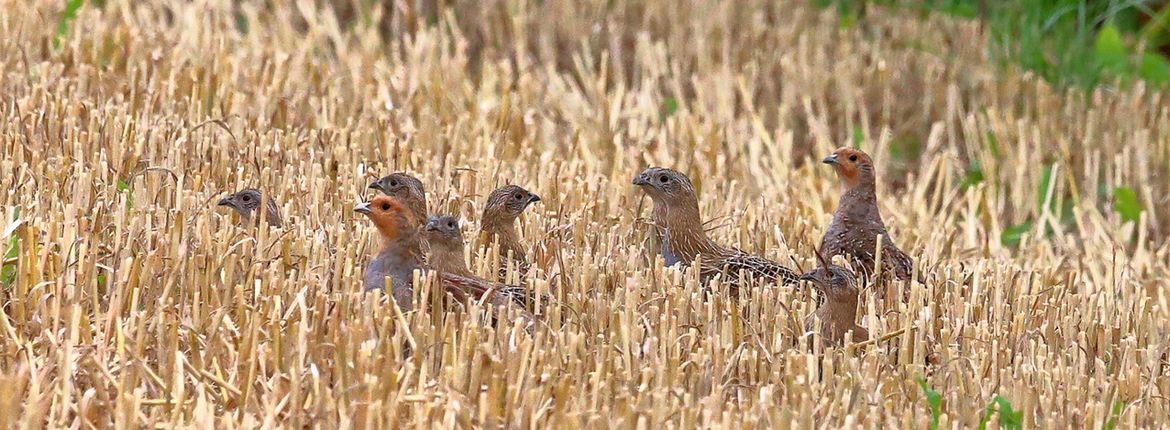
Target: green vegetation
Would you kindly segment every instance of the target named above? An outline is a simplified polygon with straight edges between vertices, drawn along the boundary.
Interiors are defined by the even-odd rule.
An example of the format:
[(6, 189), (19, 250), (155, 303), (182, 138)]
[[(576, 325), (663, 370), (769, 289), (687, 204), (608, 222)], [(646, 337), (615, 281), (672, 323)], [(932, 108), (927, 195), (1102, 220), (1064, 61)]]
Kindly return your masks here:
[(937, 430), (939, 427), (939, 421), (941, 414), (941, 409), (942, 397), (940, 393), (930, 387), (922, 376), (917, 376), (916, 380), (924, 395), (930, 408), (931, 415), (930, 430)]
[[(7, 246), (2, 259), (0, 259), (0, 287), (7, 289), (10, 287), (15, 279), (17, 268), (15, 260), (19, 255), (19, 239), (15, 231), (7, 242)], [(20, 213), (19, 206), (14, 211), (13, 219), (19, 219)]]
[(978, 427), (979, 430), (985, 430), (992, 416), (998, 413), (999, 417), (999, 428), (1002, 429), (1014, 430), (1022, 428), (1022, 418), (1023, 412), (1014, 410), (1009, 400), (1001, 395), (997, 395), (987, 407)]
[(1138, 79), (1159, 87), (1170, 83), (1170, 65), (1165, 54), (1170, 51), (1170, 38), (1166, 31), (1170, 24), (1170, 3), (1163, 0), (1096, 1), (1076, 0), (999, 1), (977, 0), (814, 0), (814, 4), (823, 7), (835, 7), (841, 14), (841, 25), (849, 26), (863, 18), (870, 5), (895, 9), (912, 13), (937, 13), (967, 19), (979, 20), (989, 34), (989, 49), (998, 60), (1013, 63), (1035, 72), (1050, 82), (1062, 87), (1073, 86), (1088, 88), (1115, 82), (1128, 86)]

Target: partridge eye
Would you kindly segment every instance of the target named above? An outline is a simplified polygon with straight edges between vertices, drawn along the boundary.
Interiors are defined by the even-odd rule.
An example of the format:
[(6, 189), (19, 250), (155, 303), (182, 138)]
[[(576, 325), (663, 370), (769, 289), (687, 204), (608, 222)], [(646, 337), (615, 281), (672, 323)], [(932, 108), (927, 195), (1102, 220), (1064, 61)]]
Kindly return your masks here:
[(447, 225), (448, 228), (453, 228), (451, 229), (455, 228), (455, 227), (454, 223), (449, 222)]
[(523, 198), (522, 194), (518, 193), (517, 193), (513, 195), (516, 200), (521, 200)]
[(664, 175), (659, 177), (659, 181), (662, 183), (666, 183), (669, 182), (669, 178), (668, 178)]
[(390, 205), (385, 203), (381, 206), (382, 210), (388, 210), (390, 209)]
[(396, 187), (398, 185), (397, 181), (392, 180), (389, 182), (389, 186), (392, 187)]
[(251, 200), (252, 199), (250, 195), (246, 195), (241, 196), (241, 199), (246, 202)]
[(850, 161), (855, 162), (856, 162), (858, 158), (857, 155), (851, 155), (849, 158)]

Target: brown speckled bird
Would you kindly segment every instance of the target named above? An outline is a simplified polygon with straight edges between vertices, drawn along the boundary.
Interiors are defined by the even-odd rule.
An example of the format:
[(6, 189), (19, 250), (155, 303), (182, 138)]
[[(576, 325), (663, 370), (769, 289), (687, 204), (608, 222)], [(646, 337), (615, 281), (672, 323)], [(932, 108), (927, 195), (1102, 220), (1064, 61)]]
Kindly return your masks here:
[(488, 245), (498, 240), (501, 259), (499, 273), (499, 279), (504, 280), (506, 276), (509, 255), (518, 271), (521, 280), (525, 277), (530, 266), (527, 260), (526, 249), (521, 241), (514, 222), (526, 208), (533, 203), (540, 201), (540, 197), (519, 186), (513, 185), (508, 185), (495, 190), (489, 195), (482, 214), (480, 236), (483, 244)]
[(464, 241), (459, 223), (459, 219), (450, 215), (431, 215), (424, 227), (424, 237), (430, 245), (430, 254), (427, 260), (428, 264), (432, 269), (442, 272), (451, 273), (463, 276), (468, 276), (472, 275), (465, 262)]
[[(243, 224), (259, 224), (259, 218), (253, 219), (253, 211), (259, 208), (262, 198), (262, 194), (259, 190), (252, 188), (247, 188), (232, 194), (219, 200), (218, 205), (231, 207), (240, 217)], [(269, 197), (265, 206), (265, 219), (268, 224), (273, 227), (281, 227), (283, 223), (280, 214), (279, 209), (274, 199)]]
[[(410, 211), (394, 197), (378, 196), (369, 202), (357, 204), (353, 210), (368, 216), (377, 228), (383, 240), (383, 247), (367, 267), (363, 282), (365, 290), (383, 288), (388, 277), (395, 302), (404, 310), (412, 310), (413, 273), (415, 269), (427, 270), (422, 264), (420, 237), (418, 225)], [(521, 304), (525, 298), (522, 290), (475, 277), (438, 272), (438, 281), (443, 290), (460, 301), (470, 300), (483, 301), (498, 312), (513, 308), (524, 321), (527, 327), (531, 327), (536, 318), (524, 309)]]
[(377, 190), (386, 195), (397, 198), (410, 211), (417, 222), (422, 222), (427, 219), (428, 210), (425, 190), (422, 182), (415, 177), (403, 172), (398, 172), (386, 176), (371, 183), (368, 188)]
[(838, 255), (845, 256), (854, 268), (867, 277), (873, 273), (878, 234), (882, 236), (882, 273), (892, 275), (899, 280), (910, 280), (913, 263), (909, 257), (894, 244), (884, 224), (877, 205), (875, 172), (872, 159), (862, 151), (851, 148), (839, 148), (822, 161), (834, 168), (843, 185), (843, 192), (837, 209), (821, 243), (821, 251), (828, 260)]
[(810, 333), (815, 329), (816, 319), (821, 320), (821, 329), (819, 333), (826, 345), (841, 345), (848, 332), (852, 331), (852, 342), (861, 342), (867, 340), (869, 336), (867, 330), (855, 324), (858, 299), (858, 292), (854, 275), (845, 268), (830, 265), (819, 267), (801, 276), (801, 280), (809, 281), (821, 295), (821, 302), (817, 309), (805, 318), (805, 330)]
[(742, 271), (756, 279), (772, 284), (788, 284), (797, 282), (797, 275), (791, 270), (765, 258), (754, 256), (737, 249), (720, 246), (708, 238), (702, 224), (695, 189), (689, 178), (675, 170), (658, 167), (652, 167), (645, 170), (633, 180), (633, 184), (639, 186), (650, 196), (654, 203), (653, 216), (661, 241), (661, 252), (667, 266), (678, 264), (688, 265), (701, 256), (702, 278), (706, 280), (721, 272), (733, 287), (743, 282), (739, 277)]

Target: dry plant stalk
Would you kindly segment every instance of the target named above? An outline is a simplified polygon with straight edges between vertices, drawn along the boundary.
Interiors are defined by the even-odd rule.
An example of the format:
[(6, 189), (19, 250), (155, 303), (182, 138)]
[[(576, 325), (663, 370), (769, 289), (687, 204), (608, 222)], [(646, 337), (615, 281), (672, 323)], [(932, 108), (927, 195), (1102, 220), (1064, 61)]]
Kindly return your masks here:
[[(995, 394), (1009, 399), (1030, 427), (1170, 426), (1170, 300), (1169, 122), (1164, 95), (1140, 89), (1061, 95), (1033, 76), (989, 63), (985, 40), (971, 23), (878, 13), (862, 28), (840, 29), (835, 16), (798, 1), (666, 2), (457, 0), (441, 11), (407, 2), (157, 1), (86, 2), (58, 36), (63, 1), (0, 1), (0, 208), (5, 274), (0, 292), (0, 427), (470, 427), (821, 427), (926, 428), (931, 418), (915, 377), (921, 375), (942, 395), (942, 427), (975, 427)], [(813, 267), (813, 249), (837, 201), (836, 179), (815, 160), (856, 137), (880, 167), (881, 207), (891, 231), (930, 281), (909, 287), (907, 303), (862, 297), (859, 323), (881, 341), (818, 353), (798, 324), (816, 302), (799, 288), (755, 288), (738, 301), (702, 290), (692, 273), (654, 266), (646, 200), (628, 181), (645, 165), (670, 165), (694, 177), (713, 239), (780, 261)], [(361, 269), (376, 247), (371, 227), (349, 210), (374, 178), (399, 169), (418, 173), (442, 206), (474, 222), (488, 191), (505, 182), (522, 184), (543, 198), (520, 223), (534, 266), (531, 285), (553, 298), (537, 306), (547, 325), (529, 334), (514, 326), (491, 328), (479, 306), (438, 311), (435, 302), (400, 316), (383, 298), (360, 294)], [(249, 186), (265, 190), (282, 205), (284, 228), (237, 226), (214, 202), (228, 192)], [(1139, 223), (1126, 222), (1112, 210), (1108, 189), (1133, 188), (1145, 208)], [(1030, 219), (1035, 225), (1015, 249), (1000, 243), (1005, 229)], [(482, 276), (495, 271), (499, 251), (486, 251), (468, 266)], [(984, 181), (964, 188), (968, 165), (981, 166)], [(915, 141), (923, 151), (905, 159), (889, 155)]]

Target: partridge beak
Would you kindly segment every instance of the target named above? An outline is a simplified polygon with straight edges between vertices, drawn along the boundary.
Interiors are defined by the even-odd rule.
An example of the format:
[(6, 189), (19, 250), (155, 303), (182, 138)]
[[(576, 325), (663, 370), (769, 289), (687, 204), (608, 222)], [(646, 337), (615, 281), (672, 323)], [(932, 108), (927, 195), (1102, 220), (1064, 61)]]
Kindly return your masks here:
[(811, 271), (809, 272), (804, 274), (799, 277), (799, 280), (804, 281), (811, 281), (815, 279), (815, 271)]
[(354, 206), (353, 211), (358, 213), (367, 214), (371, 213), (370, 206), (368, 202), (361, 202)]
[(427, 222), (424, 227), (424, 230), (429, 231), (436, 231), (438, 230), (438, 226), (433, 222)]
[(638, 186), (643, 186), (650, 185), (650, 181), (646, 175), (639, 175), (633, 180), (632, 184)]
[(231, 206), (232, 202), (230, 198), (224, 198), (220, 199), (217, 204), (219, 206)]
[(367, 188), (369, 189), (373, 189), (381, 191), (382, 190), (380, 182), (376, 181), (371, 183), (370, 183)]
[(541, 201), (541, 197), (535, 194), (531, 194), (530, 198), (529, 203), (533, 203)]
[(838, 160), (838, 158), (836, 154), (832, 154), (825, 158), (821, 161), (825, 164), (837, 164)]

